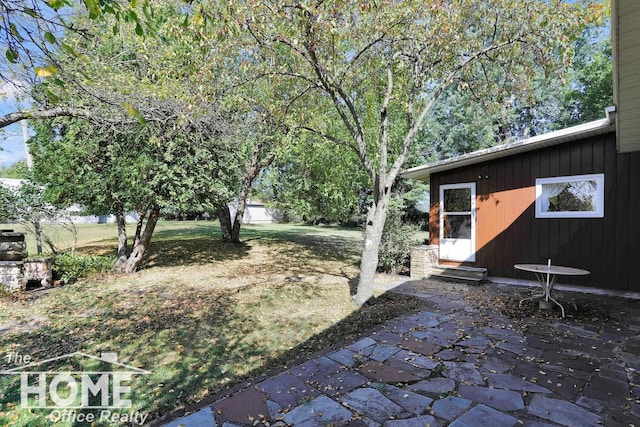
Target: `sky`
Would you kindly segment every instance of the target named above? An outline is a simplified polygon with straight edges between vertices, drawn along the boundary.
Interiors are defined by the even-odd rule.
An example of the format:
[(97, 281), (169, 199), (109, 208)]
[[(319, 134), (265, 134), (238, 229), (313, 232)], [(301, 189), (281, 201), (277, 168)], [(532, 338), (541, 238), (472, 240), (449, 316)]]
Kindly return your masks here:
[[(21, 124), (18, 122), (0, 130), (0, 167), (4, 167), (9, 166), (17, 161), (24, 160), (26, 157)], [(0, 85), (0, 115), (4, 115), (16, 111), (17, 107), (16, 98), (16, 87), (3, 81)]]

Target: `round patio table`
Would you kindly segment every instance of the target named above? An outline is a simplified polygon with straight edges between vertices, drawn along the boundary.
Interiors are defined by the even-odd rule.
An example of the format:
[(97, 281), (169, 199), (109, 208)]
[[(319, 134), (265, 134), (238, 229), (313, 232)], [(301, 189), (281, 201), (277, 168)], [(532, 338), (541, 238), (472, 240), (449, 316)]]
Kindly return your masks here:
[(539, 286), (531, 292), (531, 296), (523, 299), (519, 303), (520, 308), (523, 301), (543, 298), (548, 303), (550, 300), (561, 308), (562, 316), (564, 319), (565, 315), (564, 308), (551, 294), (555, 285), (557, 276), (569, 276), (590, 275), (589, 271), (577, 268), (551, 265), (550, 259), (548, 265), (540, 264), (519, 264), (513, 265), (516, 269), (535, 273)]

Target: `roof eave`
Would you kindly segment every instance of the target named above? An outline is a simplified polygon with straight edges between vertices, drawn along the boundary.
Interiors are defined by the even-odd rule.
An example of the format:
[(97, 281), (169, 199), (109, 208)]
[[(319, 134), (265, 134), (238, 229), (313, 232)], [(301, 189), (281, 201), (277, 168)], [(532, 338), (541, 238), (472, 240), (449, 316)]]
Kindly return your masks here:
[(522, 153), (560, 144), (592, 136), (599, 135), (615, 131), (615, 120), (608, 114), (607, 118), (594, 121), (514, 142), (477, 151), (432, 163), (408, 169), (401, 172), (400, 176), (404, 178), (423, 180), (428, 180), (431, 174), (467, 166)]

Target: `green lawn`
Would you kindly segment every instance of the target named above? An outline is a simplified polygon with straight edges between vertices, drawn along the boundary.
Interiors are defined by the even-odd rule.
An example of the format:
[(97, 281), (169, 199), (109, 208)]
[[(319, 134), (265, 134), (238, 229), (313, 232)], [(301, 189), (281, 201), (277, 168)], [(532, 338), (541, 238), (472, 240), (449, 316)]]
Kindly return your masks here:
[[(359, 310), (350, 301), (349, 279), (355, 278), (362, 237), (361, 230), (297, 225), (244, 226), (241, 246), (220, 243), (217, 222), (160, 222), (142, 271), (130, 276), (105, 275), (47, 291), (1, 296), (0, 346), (5, 356), (0, 361), (3, 370), (17, 367), (6, 356), (12, 354), (27, 355), (36, 362), (78, 351), (97, 356), (102, 352), (117, 352), (119, 362), (150, 371), (149, 375), (134, 375), (130, 383), (132, 408), (126, 411), (140, 411), (153, 419), (179, 408), (202, 400), (224, 388), (359, 334), (388, 318), (420, 307), (420, 301), (399, 295), (382, 295), (379, 303)], [(64, 420), (54, 423), (56, 414), (50, 409), (20, 409), (20, 379), (15, 375), (0, 377), (0, 425), (86, 425)], [(114, 225), (78, 226), (81, 251), (97, 254), (114, 254), (116, 245)], [(62, 366), (55, 371), (71, 368)]]

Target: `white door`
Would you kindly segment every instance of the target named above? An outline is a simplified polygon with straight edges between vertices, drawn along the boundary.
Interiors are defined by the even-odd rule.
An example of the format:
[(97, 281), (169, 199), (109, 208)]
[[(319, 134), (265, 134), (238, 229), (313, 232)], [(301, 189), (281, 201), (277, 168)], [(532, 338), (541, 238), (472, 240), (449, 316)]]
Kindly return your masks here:
[(476, 188), (475, 183), (440, 185), (440, 217), (439, 253), (440, 259), (454, 261), (475, 261), (475, 204)]

